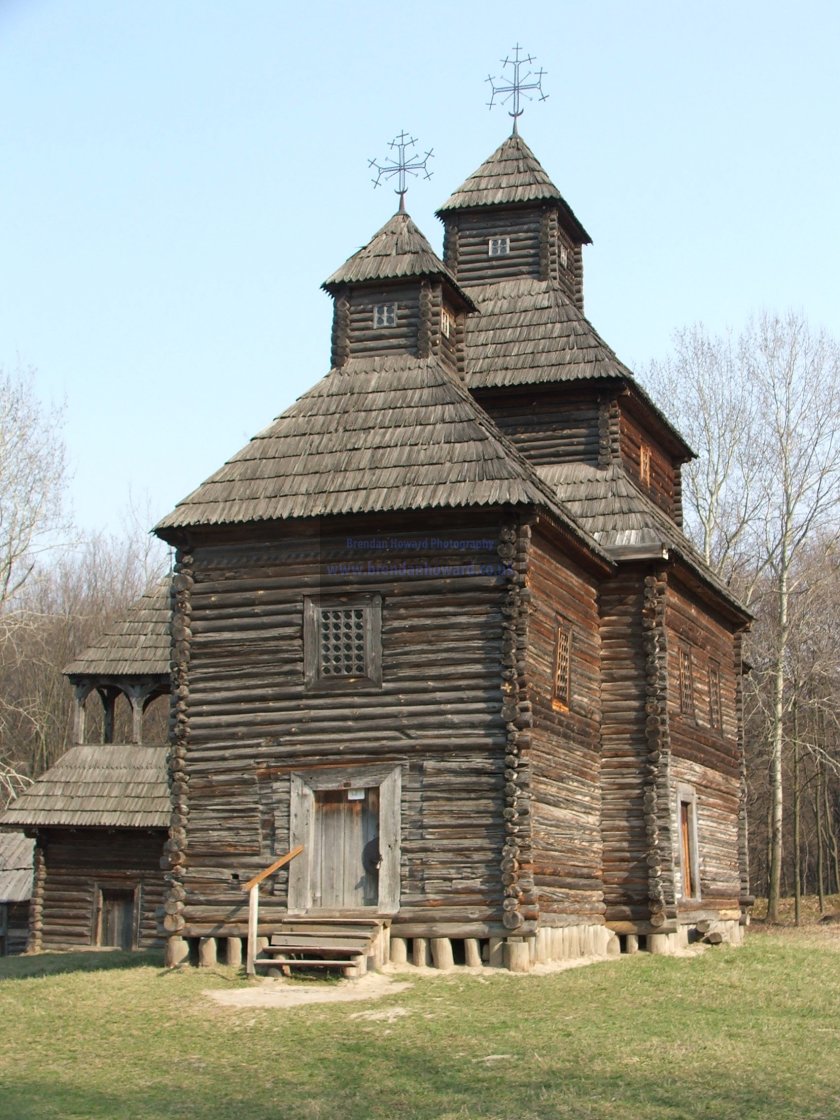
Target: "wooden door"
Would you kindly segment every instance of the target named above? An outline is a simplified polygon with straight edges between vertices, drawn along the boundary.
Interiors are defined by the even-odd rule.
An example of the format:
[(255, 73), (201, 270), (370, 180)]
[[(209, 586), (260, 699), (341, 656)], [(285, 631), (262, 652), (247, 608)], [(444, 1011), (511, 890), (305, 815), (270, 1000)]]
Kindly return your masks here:
[(314, 846), (312, 868), (312, 905), (324, 909), (353, 909), (377, 906), (379, 901), (379, 788), (324, 789), (315, 791)]
[(131, 950), (134, 946), (134, 892), (130, 890), (102, 889), (101, 894), (100, 930), (99, 945)]

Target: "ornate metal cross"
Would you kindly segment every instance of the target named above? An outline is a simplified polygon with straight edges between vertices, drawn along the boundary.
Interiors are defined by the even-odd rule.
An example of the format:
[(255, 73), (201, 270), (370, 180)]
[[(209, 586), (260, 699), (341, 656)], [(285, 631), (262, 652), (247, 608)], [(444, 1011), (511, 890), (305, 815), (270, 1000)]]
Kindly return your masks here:
[(513, 57), (506, 57), (502, 62), (503, 67), (513, 67), (513, 77), (508, 84), (495, 84), (505, 79), (490, 76), (485, 80), (491, 83), (491, 100), (487, 106), (492, 108), (496, 97), (500, 96), (503, 105), (513, 99), (513, 109), (508, 111), (513, 120), (512, 132), (515, 136), (518, 132), (517, 119), (524, 111), (521, 105), (521, 95), (524, 94), (529, 101), (533, 99), (528, 91), (538, 91), (539, 100), (546, 100), (549, 95), (543, 92), (541, 84), (545, 71), (541, 69), (535, 72), (529, 70), (522, 76), (521, 67), (529, 65), (534, 61), (533, 56), (520, 57), (521, 48), (518, 43), (513, 49)]
[(379, 186), (382, 179), (390, 179), (398, 175), (398, 186), (395, 191), (400, 197), (399, 212), (405, 212), (404, 197), (407, 190), (406, 175), (416, 176), (422, 170), (427, 180), (432, 177), (427, 168), (427, 161), (433, 156), (433, 150), (429, 149), (421, 159), (407, 151), (417, 143), (416, 138), (412, 138), (403, 130), (394, 140), (389, 143), (389, 148), (397, 150), (397, 158), (387, 157), (384, 164), (380, 164), (374, 159), (369, 160), (369, 166), (377, 169), (377, 177), (373, 181), (375, 187)]

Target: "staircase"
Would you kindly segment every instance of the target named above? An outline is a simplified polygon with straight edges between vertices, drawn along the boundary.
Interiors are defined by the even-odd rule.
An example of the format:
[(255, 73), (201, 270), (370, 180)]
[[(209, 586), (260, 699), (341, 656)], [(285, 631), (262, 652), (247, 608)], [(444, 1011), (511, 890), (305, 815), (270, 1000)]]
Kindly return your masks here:
[(262, 944), (254, 960), (255, 970), (262, 972), (276, 970), (287, 977), (294, 970), (338, 970), (346, 977), (358, 977), (365, 974), (369, 968), (376, 969), (388, 961), (390, 922), (380, 919), (352, 918), (287, 918), (276, 927), (267, 944)]

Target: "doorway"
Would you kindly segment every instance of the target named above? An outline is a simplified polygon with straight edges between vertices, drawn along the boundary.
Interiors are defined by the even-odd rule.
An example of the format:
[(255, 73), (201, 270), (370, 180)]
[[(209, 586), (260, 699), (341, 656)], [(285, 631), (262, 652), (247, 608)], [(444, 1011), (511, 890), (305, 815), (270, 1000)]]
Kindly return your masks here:
[(315, 813), (312, 896), (313, 906), (326, 909), (360, 908), (378, 905), (379, 868), (381, 861), (379, 850), (379, 788), (322, 789), (315, 792)]
[(289, 865), (288, 908), (293, 914), (313, 911), (356, 912), (368, 910), (378, 914), (395, 914), (400, 906), (401, 766), (393, 764), (299, 770), (289, 776), (289, 849), (302, 845), (304, 851)]
[(135, 946), (135, 891), (128, 889), (113, 889), (101, 888), (100, 893), (100, 901), (97, 943), (101, 946), (132, 950)]

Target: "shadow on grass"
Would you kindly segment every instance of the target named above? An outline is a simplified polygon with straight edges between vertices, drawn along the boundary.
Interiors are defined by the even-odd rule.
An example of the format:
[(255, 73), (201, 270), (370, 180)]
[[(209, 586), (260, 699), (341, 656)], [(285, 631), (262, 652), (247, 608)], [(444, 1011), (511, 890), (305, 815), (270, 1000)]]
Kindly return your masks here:
[(122, 951), (118, 950), (95, 950), (91, 951), (48, 952), (14, 957), (0, 958), (0, 981), (34, 978), (80, 972), (89, 972), (146, 967), (163, 967), (163, 950)]

